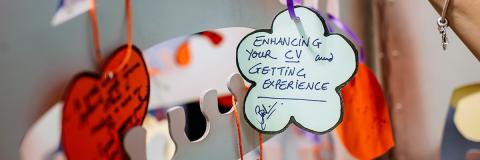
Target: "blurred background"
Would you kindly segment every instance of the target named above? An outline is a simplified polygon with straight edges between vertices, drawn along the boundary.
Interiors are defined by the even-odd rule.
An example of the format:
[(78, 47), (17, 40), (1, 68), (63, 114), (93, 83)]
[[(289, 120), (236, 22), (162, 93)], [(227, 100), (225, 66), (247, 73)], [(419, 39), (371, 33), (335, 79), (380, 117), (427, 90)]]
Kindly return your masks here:
[[(340, 0), (339, 18), (357, 34), (365, 45), (366, 62), (382, 86), (389, 109), (395, 143), (395, 147), (379, 158), (386, 159), (440, 159), (442, 138), (453, 91), (459, 87), (480, 82), (480, 65), (476, 59), (452, 31), (448, 32), (450, 43), (446, 52), (442, 50), (436, 22), (438, 15), (427, 0)], [(67, 85), (74, 75), (82, 71), (96, 71), (96, 62), (93, 55), (93, 47), (90, 24), (88, 14), (83, 14), (54, 28), (50, 23), (59, 0), (0, 0), (0, 125), (0, 155), (1, 159), (20, 159), (19, 151), (22, 140), (30, 127), (55, 104), (61, 100)], [(286, 7), (277, 0), (205, 0), (201, 1), (155, 0), (132, 1), (133, 26), (133, 41), (142, 50), (146, 50), (155, 45), (174, 38), (207, 30), (229, 27), (246, 27), (256, 29), (269, 28), (273, 17)], [(126, 41), (126, 31), (124, 5), (123, 1), (107, 0), (97, 0), (97, 11), (101, 40), (101, 48), (105, 57)], [(316, 5), (323, 13), (326, 9), (326, 1), (320, 0)], [(308, 0), (303, 3), (315, 4)], [(189, 94), (200, 94), (193, 91)]]

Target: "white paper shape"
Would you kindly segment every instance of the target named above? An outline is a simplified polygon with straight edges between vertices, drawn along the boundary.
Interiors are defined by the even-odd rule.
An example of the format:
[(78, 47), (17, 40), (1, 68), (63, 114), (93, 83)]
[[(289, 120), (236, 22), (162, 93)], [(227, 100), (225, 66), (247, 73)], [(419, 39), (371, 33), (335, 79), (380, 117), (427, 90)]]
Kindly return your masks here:
[(38, 120), (34, 124), (27, 132), (25, 136), (22, 141), (20, 148), (20, 155), (21, 159), (28, 160), (39, 160), (50, 159), (51, 157), (55, 157), (58, 146), (59, 148), (60, 136), (60, 119), (63, 106), (63, 102), (58, 102), (50, 109)]
[[(211, 30), (222, 35), (223, 40), (220, 45), (215, 46), (208, 41), (205, 37), (199, 36), (195, 36), (189, 39), (192, 61), (189, 67), (182, 69), (169, 63), (174, 63), (173, 53), (180, 43), (186, 40), (187, 36), (184, 36), (160, 43), (143, 51), (148, 68), (155, 67), (160, 68), (160, 75), (154, 76), (150, 76), (151, 88), (149, 110), (161, 107), (168, 107), (172, 105), (176, 105), (198, 100), (199, 94), (208, 89), (215, 88), (220, 95), (231, 94), (225, 84), (225, 79), (236, 71), (235, 58), (235, 52), (236, 46), (245, 35), (253, 31), (251, 28), (239, 27), (232, 27)], [(26, 134), (22, 142), (20, 152), (22, 159), (35, 160), (43, 160), (49, 157), (62, 155), (62, 151), (56, 151), (59, 145), (60, 139), (61, 110), (63, 107), (63, 103), (59, 102), (42, 116), (29, 130)], [(171, 158), (174, 151), (174, 145), (168, 133), (168, 125), (166, 120), (158, 121), (154, 120), (148, 121), (154, 117), (147, 115), (143, 126), (147, 131), (147, 159), (153, 159), (158, 160)], [(191, 83), (193, 79), (197, 83)], [(216, 71), (214, 72), (205, 72), (207, 71)], [(166, 59), (169, 57), (173, 59)]]
[[(62, 151), (58, 149), (60, 142), (61, 115), (63, 107), (63, 102), (57, 102), (54, 106), (49, 109), (40, 119), (36, 121), (26, 134), (22, 141), (20, 148), (20, 159), (29, 160), (43, 160), (47, 159), (60, 160), (66, 159)], [(147, 160), (158, 160), (169, 159), (172, 157), (174, 150), (174, 143), (169, 137), (168, 124), (166, 119), (158, 121), (152, 116), (147, 114), (142, 127), (146, 129), (147, 133), (146, 138), (146, 151)], [(139, 140), (145, 140), (140, 138)]]
[(340, 123), (342, 115), (342, 105), (339, 91), (347, 81), (353, 77), (357, 67), (357, 52), (353, 44), (342, 35), (329, 33), (323, 18), (311, 9), (301, 6), (295, 6), (295, 13), (301, 19), (297, 23), (291, 19), (287, 10), (280, 12), (275, 18), (271, 29), (256, 30), (245, 37), (240, 43), (237, 49), (237, 66), (243, 77), (248, 81), (253, 84), (248, 93), (245, 102), (245, 116), (249, 123), (261, 133), (277, 133), (283, 131), (290, 123), (294, 123), (298, 126), (315, 133), (323, 133), (331, 130)]
[(55, 14), (51, 22), (52, 27), (53, 26), (57, 26), (80, 15), (89, 10), (91, 7), (89, 0), (59, 0), (62, 5), (60, 5)]
[[(200, 139), (194, 141), (190, 141), (185, 133), (186, 118), (183, 107), (174, 107), (168, 110), (167, 113), (170, 135), (175, 144), (175, 153), (172, 159), (175, 160), (230, 160), (237, 159), (240, 157), (239, 153), (238, 138), (236, 125), (233, 110), (231, 110), (225, 114), (221, 114), (218, 109), (217, 91), (212, 89), (206, 91), (200, 99), (200, 108), (207, 121), (207, 126), (205, 131)], [(243, 117), (243, 104), (246, 92), (244, 81), (239, 74), (234, 74), (229, 77), (228, 86), (229, 89), (236, 100), (236, 104), (239, 117)], [(241, 136), (244, 154), (258, 147), (259, 145), (258, 133), (251, 127), (247, 123), (245, 119), (239, 118)], [(264, 142), (270, 139), (274, 135), (263, 135), (262, 140)]]
[[(160, 43), (144, 51), (146, 62), (149, 68), (155, 67), (161, 69), (159, 75), (151, 76), (151, 94), (150, 109), (165, 107), (169, 107), (190, 102), (197, 101), (200, 93), (212, 88), (216, 89), (221, 96), (226, 95), (230, 93), (225, 85), (225, 79), (233, 73), (237, 71), (235, 63), (235, 51), (237, 45), (243, 37), (254, 30), (250, 28), (240, 27), (231, 27), (210, 30), (221, 35), (223, 39), (221, 43), (217, 47), (206, 38), (202, 36), (193, 36), (187, 39), (185, 36)], [(175, 63), (174, 55), (178, 45), (188, 39), (191, 55), (191, 63), (186, 67), (173, 66), (169, 68), (167, 62)]]
[(480, 142), (480, 128), (479, 124), (480, 120), (480, 92), (477, 92), (472, 94), (465, 97), (458, 102), (454, 116), (454, 122), (457, 128), (462, 135), (467, 139), (471, 141), (478, 142)]

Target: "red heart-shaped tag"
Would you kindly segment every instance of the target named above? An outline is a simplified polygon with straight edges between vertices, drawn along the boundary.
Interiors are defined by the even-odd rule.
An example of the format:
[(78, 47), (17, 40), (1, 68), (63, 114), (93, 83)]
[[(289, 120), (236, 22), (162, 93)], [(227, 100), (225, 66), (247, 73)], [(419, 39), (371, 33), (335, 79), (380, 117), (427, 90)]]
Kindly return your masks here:
[(71, 82), (64, 98), (64, 105), (62, 117), (62, 145), (67, 159), (93, 160), (106, 159), (128, 159), (128, 156), (123, 148), (122, 142), (125, 134), (131, 128), (142, 124), (146, 114), (149, 98), (149, 77), (145, 63), (140, 50), (134, 47), (128, 60), (120, 69), (117, 69), (124, 59), (127, 51), (127, 46), (125, 45), (116, 50), (114, 53), (106, 62), (103, 69), (104, 72), (113, 73), (113, 76), (108, 77), (93, 73), (86, 72), (78, 74)]

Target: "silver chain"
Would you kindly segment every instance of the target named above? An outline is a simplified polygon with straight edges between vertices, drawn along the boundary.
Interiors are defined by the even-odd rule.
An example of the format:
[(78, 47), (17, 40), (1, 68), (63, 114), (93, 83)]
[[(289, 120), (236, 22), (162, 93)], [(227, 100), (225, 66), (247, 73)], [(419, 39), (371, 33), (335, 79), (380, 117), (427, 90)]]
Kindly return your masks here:
[(446, 31), (448, 27), (448, 21), (446, 17), (446, 13), (448, 8), (449, 2), (451, 0), (445, 0), (445, 1), (441, 15), (442, 16), (438, 18), (437, 22), (438, 26), (438, 30), (441, 36), (441, 43), (443, 50), (446, 50), (447, 46), (449, 42), (448, 43), (448, 38), (446, 32)]

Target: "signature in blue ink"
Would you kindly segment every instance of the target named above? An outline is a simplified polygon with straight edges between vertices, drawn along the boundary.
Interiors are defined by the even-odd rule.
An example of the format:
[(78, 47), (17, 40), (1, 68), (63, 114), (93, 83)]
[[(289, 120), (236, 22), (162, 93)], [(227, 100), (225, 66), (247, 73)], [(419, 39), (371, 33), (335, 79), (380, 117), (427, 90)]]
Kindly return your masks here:
[(270, 105), (266, 106), (262, 104), (261, 106), (257, 105), (255, 108), (255, 113), (260, 116), (261, 120), (256, 120), (260, 123), (262, 131), (263, 130), (265, 130), (266, 126), (265, 119), (269, 119), (272, 114), (273, 114), (276, 109), (275, 107), (277, 103), (276, 101), (273, 105)]
[(317, 54), (315, 58), (315, 61), (323, 61), (321, 60), (325, 61), (328, 61), (329, 62), (333, 61), (334, 57), (332, 53), (330, 53), (330, 57), (324, 57)]

